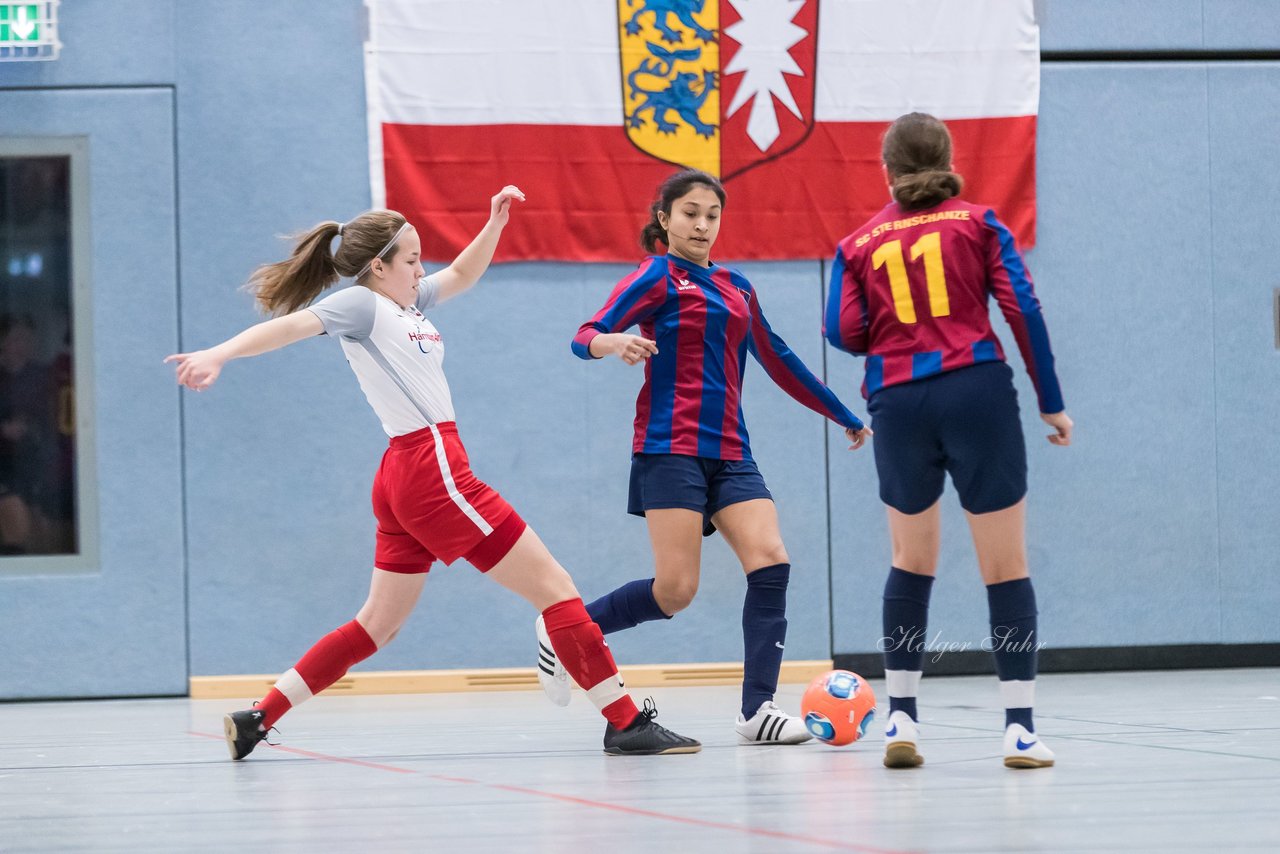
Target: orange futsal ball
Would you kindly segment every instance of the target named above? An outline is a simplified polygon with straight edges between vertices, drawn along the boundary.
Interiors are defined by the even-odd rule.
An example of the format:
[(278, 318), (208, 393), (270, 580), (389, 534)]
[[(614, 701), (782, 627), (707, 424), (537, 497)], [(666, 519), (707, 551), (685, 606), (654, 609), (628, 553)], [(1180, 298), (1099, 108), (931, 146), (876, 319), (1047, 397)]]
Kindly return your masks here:
[(831, 745), (846, 745), (861, 738), (874, 717), (876, 698), (870, 686), (861, 676), (846, 670), (833, 670), (816, 677), (808, 686), (801, 700), (801, 713), (807, 730), (818, 740)]

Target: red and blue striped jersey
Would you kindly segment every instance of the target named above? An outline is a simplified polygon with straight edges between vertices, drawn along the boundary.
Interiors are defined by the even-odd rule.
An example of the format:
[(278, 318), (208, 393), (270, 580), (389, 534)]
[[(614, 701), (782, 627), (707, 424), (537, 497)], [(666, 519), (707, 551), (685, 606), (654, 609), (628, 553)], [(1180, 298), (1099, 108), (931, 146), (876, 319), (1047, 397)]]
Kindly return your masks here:
[(590, 360), (589, 344), (597, 335), (624, 331), (639, 323), (641, 335), (657, 342), (658, 353), (645, 361), (645, 378), (636, 403), (634, 452), (688, 455), (728, 460), (751, 459), (749, 441), (740, 399), (747, 351), (751, 352), (778, 386), (799, 402), (843, 426), (861, 430), (862, 424), (768, 326), (752, 284), (738, 271), (713, 264), (707, 269), (669, 255), (651, 257), (617, 284), (603, 308), (579, 330), (572, 343), (573, 353)]
[(1064, 408), (1047, 331), (1029, 273), (1010, 233), (990, 208), (951, 199), (929, 209), (908, 211), (893, 203), (837, 244), (823, 326), (826, 339), (838, 349), (867, 357), (863, 395), (868, 398), (880, 389), (986, 361), (1003, 361), (1005, 356), (990, 323), (989, 296), (994, 296), (1015, 338), (1038, 396), (1040, 412), (1057, 414)]

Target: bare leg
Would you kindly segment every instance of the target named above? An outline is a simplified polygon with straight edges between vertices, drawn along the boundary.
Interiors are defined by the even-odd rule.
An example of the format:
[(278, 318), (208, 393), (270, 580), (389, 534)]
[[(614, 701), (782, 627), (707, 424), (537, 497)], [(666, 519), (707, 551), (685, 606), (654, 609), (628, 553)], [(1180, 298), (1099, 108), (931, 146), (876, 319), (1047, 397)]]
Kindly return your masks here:
[(368, 598), (357, 614), (356, 619), (365, 630), (379, 650), (393, 639), (415, 607), (428, 574), (403, 574), (374, 569), (372, 575)]
[(769, 499), (755, 499), (730, 505), (717, 512), (712, 520), (739, 560), (745, 573), (749, 574), (760, 568), (790, 562), (781, 537), (775, 503)]
[(555, 559), (531, 527), (527, 527), (508, 554), (486, 573), (489, 578), (524, 598), (541, 612), (557, 603), (578, 598), (579, 594), (569, 574)]
[(893, 551), (893, 566), (907, 572), (931, 577), (935, 575), (940, 547), (940, 502), (936, 503), (921, 513), (907, 515), (891, 507), (886, 507)]
[(670, 616), (684, 609), (693, 601), (699, 586), (703, 515), (695, 511), (679, 508), (646, 510), (646, 517), (655, 564), (654, 598), (664, 613)]
[(984, 584), (989, 585), (1029, 577), (1025, 540), (1025, 498), (1007, 509), (981, 514), (966, 514), (969, 524)]

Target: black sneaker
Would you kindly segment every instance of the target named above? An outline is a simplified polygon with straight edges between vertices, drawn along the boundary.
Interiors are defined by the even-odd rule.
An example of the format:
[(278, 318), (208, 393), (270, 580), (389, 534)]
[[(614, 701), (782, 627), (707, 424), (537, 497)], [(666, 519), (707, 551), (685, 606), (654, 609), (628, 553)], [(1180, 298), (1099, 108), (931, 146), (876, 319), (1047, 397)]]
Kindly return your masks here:
[(633, 723), (620, 731), (608, 723), (604, 738), (604, 753), (611, 755), (648, 755), (694, 753), (701, 751), (701, 744), (696, 740), (679, 735), (654, 722), (657, 712), (653, 699), (645, 699), (643, 708)]
[(267, 739), (268, 732), (259, 728), (264, 716), (262, 711), (253, 709), (233, 712), (224, 716), (224, 733), (232, 760), (241, 760), (254, 750), (257, 744)]

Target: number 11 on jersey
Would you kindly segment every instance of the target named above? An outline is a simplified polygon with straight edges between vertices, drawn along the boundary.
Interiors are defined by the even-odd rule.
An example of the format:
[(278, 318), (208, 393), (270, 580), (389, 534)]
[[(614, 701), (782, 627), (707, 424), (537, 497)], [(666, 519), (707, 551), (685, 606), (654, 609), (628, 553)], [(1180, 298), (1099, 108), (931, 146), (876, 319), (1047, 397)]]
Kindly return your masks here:
[[(931, 314), (935, 317), (949, 316), (950, 310), (942, 255), (940, 231), (923, 234), (910, 248), (910, 260), (916, 262), (923, 256)], [(898, 320), (905, 324), (915, 324), (917, 319), (900, 239), (883, 243), (872, 255), (874, 269), (886, 268)]]

